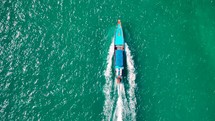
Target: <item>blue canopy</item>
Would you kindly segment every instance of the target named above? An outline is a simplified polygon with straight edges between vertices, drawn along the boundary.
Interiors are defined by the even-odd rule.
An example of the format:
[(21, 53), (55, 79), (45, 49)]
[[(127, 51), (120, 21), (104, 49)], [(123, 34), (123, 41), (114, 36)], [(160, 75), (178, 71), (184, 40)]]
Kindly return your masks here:
[(116, 56), (115, 54), (116, 57), (115, 60), (116, 58), (115, 63), (116, 65), (114, 66), (123, 67), (123, 51), (121, 50), (116, 50), (115, 52)]

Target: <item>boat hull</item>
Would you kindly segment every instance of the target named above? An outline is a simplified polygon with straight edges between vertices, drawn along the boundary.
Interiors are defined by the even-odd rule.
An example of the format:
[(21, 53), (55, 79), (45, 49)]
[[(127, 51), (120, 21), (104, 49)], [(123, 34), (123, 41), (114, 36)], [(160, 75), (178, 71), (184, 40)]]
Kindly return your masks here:
[(118, 83), (122, 82), (123, 78), (124, 62), (124, 44), (125, 46), (124, 40), (122, 26), (120, 20), (118, 20), (118, 22), (117, 27), (115, 32), (114, 47), (114, 54), (115, 70), (116, 82)]

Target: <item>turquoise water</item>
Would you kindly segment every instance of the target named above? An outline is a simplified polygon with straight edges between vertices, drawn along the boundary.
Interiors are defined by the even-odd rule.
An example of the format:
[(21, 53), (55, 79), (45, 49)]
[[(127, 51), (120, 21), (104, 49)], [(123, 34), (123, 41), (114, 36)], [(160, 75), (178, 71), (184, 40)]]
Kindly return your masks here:
[[(134, 73), (135, 77), (134, 95), (129, 95), (128, 90), (132, 87), (127, 80), (124, 84), (125, 93), (128, 106), (120, 106), (127, 110), (128, 115), (125, 120), (150, 121), (214, 121), (215, 103), (215, 16), (215, 0), (169, 0), (163, 1), (159, 0), (111, 1), (112, 0), (103, 1), (53, 0), (39, 1), (9, 0), (0, 0), (0, 9), (0, 116), (2, 120), (40, 120), (45, 121), (50, 120), (95, 121), (108, 120), (109, 115), (114, 121), (114, 111), (117, 106), (118, 97), (113, 88), (110, 89), (111, 95), (110, 101), (113, 102), (112, 111), (108, 111), (105, 103), (108, 98), (104, 90), (108, 81), (105, 75), (109, 62), (107, 59), (113, 36), (115, 27), (118, 19), (121, 19), (122, 25), (124, 30), (125, 40), (128, 45), (130, 52), (130, 59), (134, 61)], [(136, 103), (133, 108), (130, 108), (130, 100)], [(133, 96), (136, 101), (129, 99)], [(105, 111), (110, 114), (105, 116)]]

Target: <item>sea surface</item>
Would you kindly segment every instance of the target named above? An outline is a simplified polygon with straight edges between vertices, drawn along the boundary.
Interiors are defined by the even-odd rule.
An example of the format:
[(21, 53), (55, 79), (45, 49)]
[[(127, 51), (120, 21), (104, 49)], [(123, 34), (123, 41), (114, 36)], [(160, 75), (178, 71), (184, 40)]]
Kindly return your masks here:
[[(135, 121), (215, 121), (215, 0), (103, 0), (0, 0), (0, 120), (5, 121), (104, 121), (112, 120)], [(125, 81), (119, 85), (115, 85), (113, 63), (113, 42), (114, 33), (118, 19), (121, 19), (126, 45), (126, 68)]]

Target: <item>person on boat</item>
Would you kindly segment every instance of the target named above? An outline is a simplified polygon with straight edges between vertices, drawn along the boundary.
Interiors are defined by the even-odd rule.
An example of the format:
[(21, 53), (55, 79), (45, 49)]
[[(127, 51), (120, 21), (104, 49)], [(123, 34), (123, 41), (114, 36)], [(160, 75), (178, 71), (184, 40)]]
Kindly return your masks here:
[(121, 81), (121, 79), (119, 75), (117, 78), (117, 83), (120, 83)]

